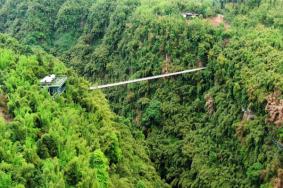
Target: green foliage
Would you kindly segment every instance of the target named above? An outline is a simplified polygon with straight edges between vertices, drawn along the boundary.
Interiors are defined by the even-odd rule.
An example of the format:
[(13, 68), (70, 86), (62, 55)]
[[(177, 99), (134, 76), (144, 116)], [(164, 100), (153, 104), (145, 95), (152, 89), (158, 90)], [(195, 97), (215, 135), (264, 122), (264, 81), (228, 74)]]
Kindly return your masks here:
[(66, 181), (68, 185), (76, 186), (82, 178), (82, 173), (80, 169), (80, 162), (79, 158), (75, 158), (73, 159), (66, 165), (65, 174), (64, 174), (66, 178)]
[(58, 145), (54, 139), (55, 138), (50, 137), (50, 136), (46, 134), (41, 137), (41, 138), (37, 143), (37, 147), (38, 151), (37, 152), (40, 158), (46, 159), (44, 158), (54, 157), (58, 155)]
[[(0, 123), (1, 146), (0, 157), (3, 161), (0, 165), (0, 185), (6, 186), (51, 187), (73, 186), (80, 187), (167, 187), (160, 179), (164, 179), (172, 187), (267, 187), (271, 185), (282, 167), (281, 151), (272, 142), (274, 136), (282, 142), (282, 128), (275, 127), (271, 122), (267, 122), (268, 113), (265, 108), (267, 96), (274, 92), (283, 92), (283, 54), (282, 2), (276, 1), (245, 0), (241, 1), (224, 0), (222, 6), (220, 1), (172, 0), (97, 0), (23, 1), (14, 0), (6, 1), (0, 0), (0, 31), (8, 33), (25, 43), (41, 47), (56, 55), (83, 76), (96, 83), (105, 83), (177, 71), (199, 66), (207, 66), (206, 70), (194, 74), (130, 85), (105, 91), (114, 111), (128, 119), (126, 120), (113, 114), (104, 95), (99, 90), (92, 93), (87, 91), (89, 83), (76, 75), (59, 61), (39, 50), (29, 48), (4, 35), (0, 35), (0, 84), (2, 89), (9, 97), (8, 108), (14, 120), (10, 123)], [(50, 73), (69, 75), (67, 91), (63, 96), (52, 98), (38, 86), (38, 79)], [(223, 13), (227, 23), (218, 27), (208, 24), (217, 13)], [(202, 15), (198, 19), (185, 20), (182, 16), (182, 12), (194, 12)], [(253, 118), (244, 119), (244, 111), (252, 111)], [(141, 134), (137, 127), (142, 130), (145, 135)], [(153, 165), (159, 173), (159, 177), (155, 171)], [(131, 126), (130, 121), (138, 127)]]
[[(111, 112), (106, 100), (101, 92), (88, 92), (89, 83), (78, 76), (72, 71), (64, 66), (60, 61), (40, 50), (36, 49), (27, 53), (22, 50), (26, 48), (7, 36), (0, 35), (1, 40), (0, 45), (0, 51), (1, 73), (1, 93), (5, 93), (8, 97), (8, 104), (9, 112), (12, 116), (12, 122), (6, 122), (0, 116), (0, 161), (0, 183), (1, 187), (102, 187), (109, 187), (114, 181), (121, 183), (126, 175), (118, 170), (122, 168), (133, 169), (126, 174), (129, 187), (134, 187), (139, 180), (148, 182), (155, 187), (161, 187), (165, 186), (158, 176), (149, 160), (144, 148), (140, 146), (139, 141), (134, 139), (128, 127), (123, 124), (116, 115)], [(40, 87), (39, 78), (51, 73), (68, 75), (67, 91), (62, 96), (51, 97), (48, 92)], [(136, 176), (136, 171), (141, 170), (135, 166), (137, 162), (147, 168), (152, 177), (148, 177), (144, 175)], [(131, 151), (125, 147), (125, 143), (133, 149)], [(123, 134), (123, 139), (119, 138), (119, 134)], [(111, 178), (115, 176), (119, 178)]]
[(148, 126), (153, 124), (158, 125), (159, 121), (160, 123), (161, 118), (160, 107), (161, 103), (159, 101), (153, 100), (152, 100), (149, 105), (148, 108), (147, 107), (144, 113), (143, 112), (142, 123), (147, 126)]
[(105, 157), (103, 152), (99, 150), (97, 150), (91, 155), (90, 160), (90, 165), (91, 167), (96, 169), (97, 177), (98, 181), (101, 183), (101, 187), (107, 187), (108, 185), (108, 178), (109, 180), (107, 169), (108, 171), (108, 161), (106, 157)]
[(247, 173), (247, 175), (250, 179), (251, 177), (251, 180), (257, 182), (260, 177), (261, 173), (262, 168), (263, 170), (263, 165), (260, 163), (254, 163), (253, 165), (248, 168)]
[(0, 187), (7, 188), (11, 187), (12, 186), (12, 182), (11, 175), (8, 175), (1, 171), (0, 172)]

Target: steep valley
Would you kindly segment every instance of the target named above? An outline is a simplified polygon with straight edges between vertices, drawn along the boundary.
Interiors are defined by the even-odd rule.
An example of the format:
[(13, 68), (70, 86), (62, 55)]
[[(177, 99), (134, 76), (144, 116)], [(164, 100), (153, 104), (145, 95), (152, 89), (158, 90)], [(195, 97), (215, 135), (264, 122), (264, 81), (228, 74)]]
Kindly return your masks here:
[[(283, 16), (280, 1), (263, 1), (246, 0), (242, 1), (150, 0), (62, 0), (54, 1), (0, 0), (0, 32), (5, 33), (0, 35), (0, 95), (5, 94), (9, 98), (7, 105), (11, 119), (7, 121), (0, 117), (0, 139), (3, 146), (0, 150), (0, 187), (133, 187), (137, 188), (150, 187), (172, 187), (176, 188), (201, 187), (283, 187), (282, 150), (283, 136), (282, 132), (283, 116), (282, 106), (283, 78)], [(88, 91), (92, 84), (103, 84), (185, 70), (198, 67), (207, 67), (199, 72), (94, 91)], [(47, 74), (68, 75), (67, 91), (59, 97), (52, 97), (38, 85), (38, 80)], [(181, 14), (188, 11), (198, 14), (196, 18), (184, 18)]]

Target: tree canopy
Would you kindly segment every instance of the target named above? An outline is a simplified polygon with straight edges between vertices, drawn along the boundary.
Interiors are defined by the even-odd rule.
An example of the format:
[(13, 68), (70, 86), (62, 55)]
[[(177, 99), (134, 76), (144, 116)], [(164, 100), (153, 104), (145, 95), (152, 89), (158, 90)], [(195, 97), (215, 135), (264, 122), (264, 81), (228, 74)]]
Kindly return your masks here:
[[(282, 1), (270, 0), (180, 0), (79, 0), (37, 1), (0, 0), (0, 31), (17, 39), (0, 34), (0, 94), (8, 99), (7, 109), (14, 119), (9, 123), (0, 117), (1, 141), (0, 160), (0, 187), (100, 187), (250, 187), (283, 187), (282, 153), (283, 147), (283, 76), (283, 24)], [(88, 92), (90, 84), (108, 83), (204, 66), (208, 68), (201, 72), (114, 88), (103, 91)], [(67, 92), (61, 96), (52, 98), (47, 92), (39, 87), (38, 80), (49, 73), (63, 74), (68, 75)], [(200, 15), (192, 19), (185, 19), (181, 14), (185, 12), (191, 12)]]

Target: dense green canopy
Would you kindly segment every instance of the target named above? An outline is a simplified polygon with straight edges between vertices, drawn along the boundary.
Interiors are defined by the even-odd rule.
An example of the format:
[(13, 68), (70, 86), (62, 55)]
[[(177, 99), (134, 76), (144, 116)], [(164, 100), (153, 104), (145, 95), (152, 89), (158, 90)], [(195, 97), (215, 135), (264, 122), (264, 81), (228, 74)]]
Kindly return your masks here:
[[(282, 1), (270, 0), (220, 0), (58, 0), (54, 1), (36, 0), (0, 0), (0, 31), (14, 37), (27, 46), (22, 45), (5, 35), (0, 36), (0, 93), (8, 97), (8, 109), (13, 118), (11, 122), (0, 121), (2, 147), (0, 151), (0, 187), (22, 185), (29, 187), (47, 186), (116, 187), (168, 187), (283, 187), (282, 147), (283, 139), (283, 22)], [(182, 76), (146, 82), (104, 90), (105, 96), (100, 91), (88, 92), (89, 81), (96, 83), (107, 83), (177, 71), (206, 65), (205, 71)], [(66, 74), (70, 77), (65, 95), (53, 98), (45, 91), (39, 88), (38, 79), (49, 73)], [(201, 15), (194, 19), (184, 19), (181, 14), (185, 12), (193, 12)], [(46, 51), (54, 56), (47, 55)]]
[[(129, 122), (111, 112), (104, 96), (101, 92), (88, 92), (89, 83), (75, 74), (72, 70), (66, 68), (60, 61), (40, 50), (32, 50), (27, 47), (19, 45), (17, 41), (4, 35), (0, 35), (0, 58), (1, 76), (0, 83), (1, 87), (0, 96), (8, 98), (8, 109), (13, 118), (11, 122), (5, 121), (0, 115), (0, 161), (0, 187), (75, 187), (162, 187), (166, 185), (161, 181), (150, 162), (143, 144), (143, 138), (140, 132), (131, 133)], [(66, 93), (61, 96), (50, 96), (47, 90), (40, 88), (39, 79), (50, 73), (68, 75), (68, 84)]]

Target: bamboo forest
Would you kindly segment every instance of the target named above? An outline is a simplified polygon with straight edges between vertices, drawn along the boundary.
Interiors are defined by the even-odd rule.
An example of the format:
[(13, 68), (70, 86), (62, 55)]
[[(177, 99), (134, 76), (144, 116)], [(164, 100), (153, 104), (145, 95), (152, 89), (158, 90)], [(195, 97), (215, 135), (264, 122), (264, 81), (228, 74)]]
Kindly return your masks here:
[(0, 0), (0, 188), (178, 188), (283, 188), (283, 0)]

